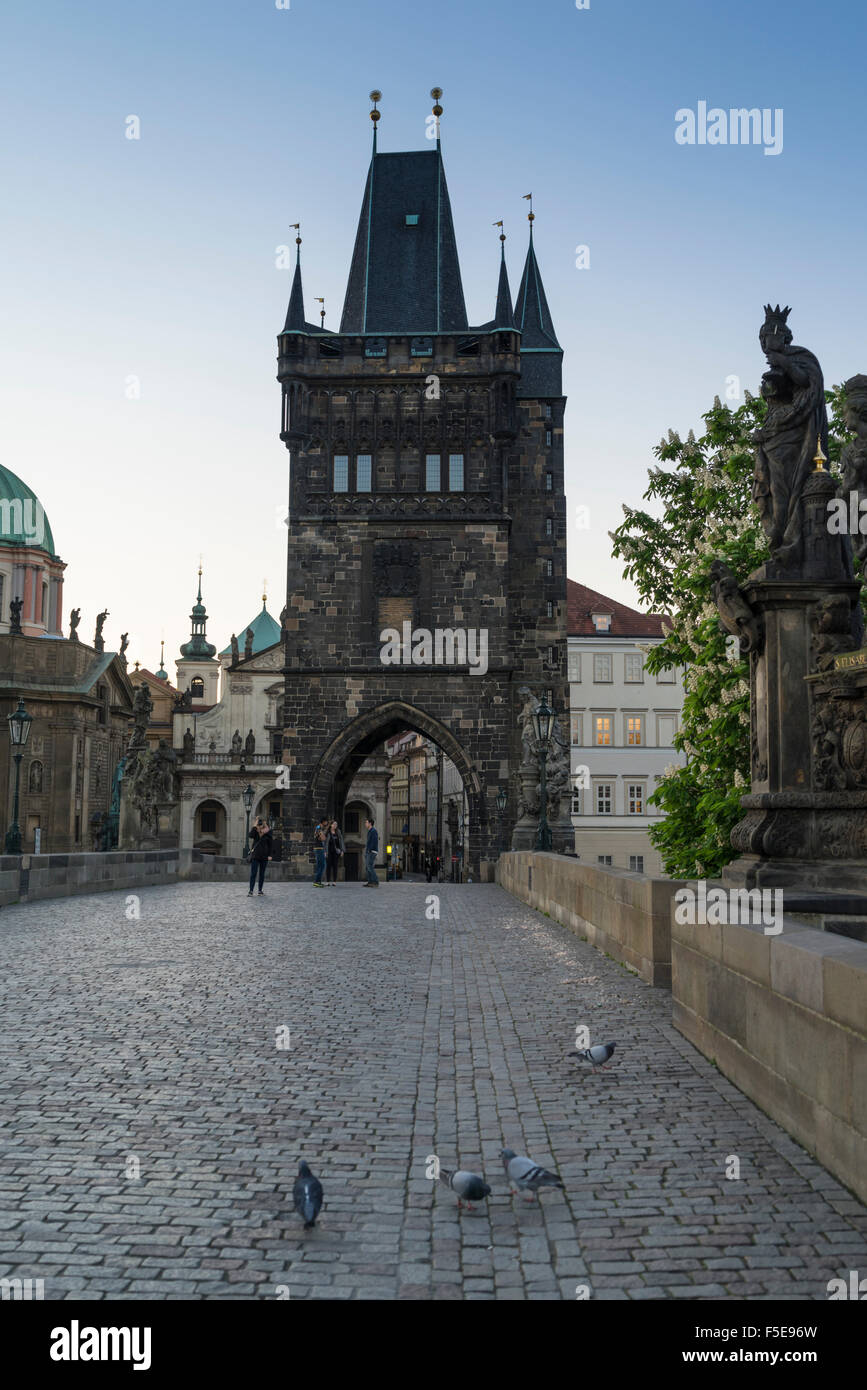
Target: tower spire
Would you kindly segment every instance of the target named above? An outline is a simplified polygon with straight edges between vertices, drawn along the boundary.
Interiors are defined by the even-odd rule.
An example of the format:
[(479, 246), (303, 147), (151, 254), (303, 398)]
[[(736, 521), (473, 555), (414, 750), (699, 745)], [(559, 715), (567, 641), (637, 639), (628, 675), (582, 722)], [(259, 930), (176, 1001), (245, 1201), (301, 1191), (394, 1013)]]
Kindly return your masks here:
[(286, 320), (283, 332), (298, 331), (305, 332), (305, 319), (300, 262), (300, 248), (302, 241), (300, 234), (300, 223), (290, 225), (296, 230), (296, 263)]
[(493, 327), (515, 329), (515, 322), (504, 252), (506, 237), (502, 220), (492, 224), (500, 228), (501, 257), (496, 305)]
[(536, 215), (532, 212), (532, 193), (523, 196), (531, 203), (531, 210), (528, 215), (530, 230), (528, 250), (514, 311), (515, 324), (521, 333), (522, 373), (519, 395), (559, 397), (562, 393), (562, 349), (557, 339), (536, 257), (533, 236), (533, 225)]

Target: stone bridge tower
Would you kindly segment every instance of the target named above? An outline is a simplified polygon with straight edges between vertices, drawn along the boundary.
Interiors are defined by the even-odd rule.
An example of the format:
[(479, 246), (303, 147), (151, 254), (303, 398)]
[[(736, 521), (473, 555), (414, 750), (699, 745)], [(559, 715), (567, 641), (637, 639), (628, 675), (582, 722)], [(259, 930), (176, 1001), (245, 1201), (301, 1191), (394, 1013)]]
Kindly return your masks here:
[[(502, 245), (495, 313), (490, 323), (469, 326), (440, 144), (419, 152), (377, 153), (376, 126), (339, 333), (305, 321), (299, 250), (285, 326), (278, 338), (278, 376), (282, 389), (282, 438), (290, 452), (283, 759), (290, 772), (284, 799), (284, 844), (300, 875), (308, 873), (312, 825), (322, 812), (340, 817), (352, 779), (366, 756), (395, 730), (410, 727), (435, 740), (460, 769), (469, 800), (469, 864), (476, 878), (490, 878), (502, 835), (495, 799), (501, 786), (509, 791), (505, 835), (517, 819), (521, 689), (547, 694), (558, 714), (566, 713), (566, 526), (563, 466), (562, 359), (538, 269), (532, 235), (514, 310)], [(387, 628), (401, 635), (399, 661), (383, 647)], [(434, 637), (431, 651), (419, 639), (424, 630)]]

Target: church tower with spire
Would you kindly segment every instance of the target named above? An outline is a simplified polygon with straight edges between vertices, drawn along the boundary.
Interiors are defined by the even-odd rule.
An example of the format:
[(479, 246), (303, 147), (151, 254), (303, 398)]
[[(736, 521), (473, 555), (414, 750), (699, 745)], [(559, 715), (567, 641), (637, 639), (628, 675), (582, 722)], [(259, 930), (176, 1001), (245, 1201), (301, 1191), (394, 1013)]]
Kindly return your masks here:
[(200, 564), (198, 572), (198, 586), (197, 597), (191, 613), (191, 635), (189, 641), (180, 646), (180, 656), (176, 661), (176, 674), (177, 688), (183, 695), (188, 692), (193, 708), (201, 706), (209, 707), (217, 702), (220, 665), (216, 658), (216, 647), (206, 639), (207, 613), (202, 598), (201, 585), (202, 569)]
[[(493, 320), (476, 327), (468, 322), (439, 133), (441, 91), (434, 88), (435, 148), (385, 154), (377, 150), (378, 92), (373, 94), (374, 146), (362, 200), (339, 333), (305, 321), (299, 245), (286, 323), (278, 338), (278, 377), (282, 390), (281, 437), (290, 453), (283, 758), (290, 771), (284, 798), (284, 848), (306, 874), (311, 825), (324, 813), (341, 818), (351, 782), (365, 758), (393, 733), (410, 728), (432, 739), (459, 768), (469, 807), (465, 866), (478, 878), (491, 878), (498, 850), (527, 812), (527, 769), (519, 774), (529, 734), (522, 727), (530, 701), (545, 697), (568, 726), (566, 674), (566, 527), (563, 467), (562, 351), (555, 335), (534, 248), (532, 211), (526, 265), (513, 309), (502, 234)], [(556, 849), (572, 848), (558, 790), (548, 809)], [(497, 793), (507, 793), (506, 817), (497, 814)], [(434, 846), (440, 828), (428, 826), (427, 843)]]

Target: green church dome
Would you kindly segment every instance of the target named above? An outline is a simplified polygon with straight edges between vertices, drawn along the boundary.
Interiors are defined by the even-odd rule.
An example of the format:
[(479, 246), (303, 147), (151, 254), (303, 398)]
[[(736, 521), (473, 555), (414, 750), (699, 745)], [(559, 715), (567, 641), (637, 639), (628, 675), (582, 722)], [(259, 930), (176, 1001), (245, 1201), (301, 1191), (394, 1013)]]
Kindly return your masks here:
[[(247, 628), (251, 629), (253, 633), (253, 639), (252, 650), (254, 655), (265, 649), (274, 645), (281, 640), (281, 626), (267, 611), (263, 597), (263, 606), (261, 611), (247, 624), (238, 632), (237, 637), (240, 653), (243, 657), (245, 646)], [(231, 643), (220, 652), (220, 656), (229, 656), (231, 652)]]
[(7, 468), (0, 466), (0, 545), (26, 547), (44, 550), (52, 557), (56, 555), (52, 532), (45, 512), (35, 493), (19, 478)]

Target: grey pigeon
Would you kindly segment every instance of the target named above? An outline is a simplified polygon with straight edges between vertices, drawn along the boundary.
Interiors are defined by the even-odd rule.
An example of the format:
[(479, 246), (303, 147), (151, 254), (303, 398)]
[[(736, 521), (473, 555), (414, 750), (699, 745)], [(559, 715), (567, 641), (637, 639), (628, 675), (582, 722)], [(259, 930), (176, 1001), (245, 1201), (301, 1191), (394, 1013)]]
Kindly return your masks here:
[(472, 1210), (472, 1201), (483, 1201), (491, 1192), (490, 1186), (486, 1183), (481, 1175), (465, 1170), (456, 1171), (440, 1168), (439, 1181), (456, 1193), (458, 1199), (457, 1204), (461, 1209), (462, 1200), (466, 1202), (467, 1209)]
[(615, 1050), (616, 1043), (608, 1043), (603, 1045), (598, 1045), (582, 1050), (578, 1050), (572, 1055), (576, 1055), (582, 1060), (590, 1062), (594, 1067), (603, 1066), (609, 1061)]
[(303, 1218), (305, 1230), (313, 1227), (323, 1204), (323, 1189), (321, 1183), (312, 1173), (307, 1163), (302, 1161), (299, 1167), (299, 1175), (294, 1184), (293, 1193), (294, 1209)]
[(503, 1149), (500, 1155), (503, 1161), (506, 1175), (516, 1188), (524, 1191), (530, 1189), (529, 1200), (533, 1200), (533, 1193), (546, 1186), (563, 1188), (564, 1184), (558, 1176), (545, 1169), (526, 1156), (518, 1156), (510, 1149)]

